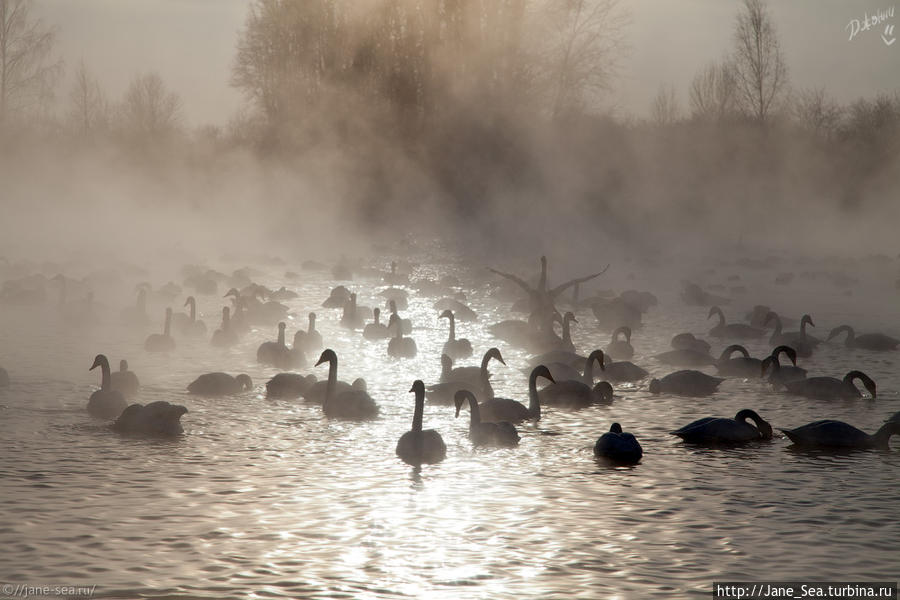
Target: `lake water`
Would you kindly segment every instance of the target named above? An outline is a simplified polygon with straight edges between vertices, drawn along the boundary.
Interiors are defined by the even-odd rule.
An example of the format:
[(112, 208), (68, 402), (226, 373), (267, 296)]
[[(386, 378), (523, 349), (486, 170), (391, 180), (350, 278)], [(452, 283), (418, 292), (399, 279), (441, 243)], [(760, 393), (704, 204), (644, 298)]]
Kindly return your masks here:
[[(288, 342), (313, 309), (327, 345), (339, 353), (339, 379), (365, 377), (382, 413), (378, 420), (361, 424), (325, 420), (318, 405), (265, 398), (265, 382), (277, 370), (255, 364), (256, 348), (276, 330), (254, 330), (231, 349), (211, 348), (208, 339), (179, 339), (171, 355), (146, 354), (142, 340), (161, 326), (164, 304), (151, 303), (154, 325), (138, 329), (119, 326), (119, 310), (129, 302), (132, 280), (96, 297), (110, 308), (99, 325), (77, 325), (60, 318), (52, 297), (44, 307), (0, 309), (0, 364), (10, 372), (11, 386), (0, 390), (0, 479), (0, 583), (27, 585), (96, 585), (94, 597), (147, 598), (589, 598), (708, 597), (714, 581), (789, 580), (838, 581), (897, 580), (900, 452), (866, 451), (845, 453), (797, 452), (783, 437), (738, 449), (686, 446), (667, 432), (702, 416), (732, 416), (741, 408), (753, 408), (775, 427), (794, 427), (823, 417), (845, 420), (871, 433), (900, 408), (897, 354), (850, 350), (834, 340), (800, 363), (813, 373), (839, 376), (857, 367), (878, 381), (878, 400), (828, 402), (788, 396), (754, 380), (728, 379), (710, 399), (649, 395), (645, 383), (618, 387), (614, 403), (575, 412), (545, 408), (539, 424), (521, 426), (518, 449), (472, 449), (467, 437), (467, 414), (455, 419), (451, 407), (426, 406), (425, 425), (441, 432), (448, 448), (445, 462), (415, 470), (394, 456), (397, 438), (411, 427), (413, 379), (436, 382), (448, 324), (431, 305), (436, 298), (413, 296), (404, 315), (415, 321), (416, 359), (389, 360), (385, 342), (370, 342), (338, 326), (340, 310), (319, 307), (334, 283), (324, 274), (303, 272), (297, 281), (283, 278), (287, 266), (263, 266), (259, 283), (296, 290), (301, 296), (287, 302), (296, 318), (288, 324)], [(695, 271), (712, 283), (736, 272), (750, 291), (725, 308), (730, 320), (741, 320), (752, 303), (767, 303), (793, 317), (812, 312), (819, 338), (844, 321), (864, 331), (900, 334), (899, 293), (879, 269), (866, 272), (850, 296), (822, 279), (774, 286), (774, 273), (719, 265), (714, 272)], [(89, 395), (99, 384), (99, 372), (87, 370), (101, 351), (115, 366), (126, 357), (143, 384), (138, 402), (165, 400), (186, 405), (183, 437), (161, 440), (121, 436), (84, 412)], [(660, 297), (633, 338), (636, 362), (658, 376), (673, 371), (649, 357), (666, 349), (673, 334), (686, 330), (707, 337), (706, 309), (683, 305), (676, 276), (652, 268), (626, 281), (627, 270), (614, 266), (597, 287), (649, 289)], [(483, 278), (465, 290), (479, 322), (457, 324), (457, 336), (471, 339), (477, 358), (490, 346), (499, 345), (509, 366), (491, 363), (496, 394), (527, 401), (526, 354), (490, 338), (486, 326), (510, 317)], [(643, 462), (632, 468), (610, 468), (593, 460), (592, 444), (615, 420), (637, 436), (644, 449)], [(225, 399), (189, 396), (184, 387), (201, 373), (218, 370), (251, 375), (254, 391)], [(580, 311), (572, 336), (582, 353), (609, 343), (590, 311)], [(219, 324), (223, 287), (218, 295), (197, 297), (210, 334)], [(360, 305), (383, 305), (375, 278), (346, 283), (360, 294)], [(416, 268), (415, 277), (451, 272), (468, 281), (459, 266), (425, 263)], [(746, 344), (754, 357), (768, 351), (763, 340)], [(299, 369), (326, 378), (327, 366)], [(725, 344), (713, 340), (715, 356)]]

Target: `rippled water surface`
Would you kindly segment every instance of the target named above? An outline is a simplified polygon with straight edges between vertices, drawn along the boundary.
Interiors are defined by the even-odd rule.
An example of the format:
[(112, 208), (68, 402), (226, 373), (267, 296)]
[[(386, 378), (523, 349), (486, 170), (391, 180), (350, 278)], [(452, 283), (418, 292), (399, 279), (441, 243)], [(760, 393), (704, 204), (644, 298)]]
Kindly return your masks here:
[[(853, 368), (863, 369), (879, 383), (877, 401), (817, 402), (773, 392), (760, 381), (728, 379), (710, 399), (648, 395), (645, 383), (618, 387), (614, 403), (577, 412), (545, 409), (537, 426), (522, 426), (519, 449), (473, 450), (466, 436), (468, 418), (455, 419), (451, 407), (426, 406), (425, 426), (438, 429), (449, 447), (445, 462), (414, 471), (393, 454), (398, 437), (411, 427), (413, 380), (437, 381), (447, 324), (431, 306), (435, 299), (413, 295), (405, 316), (413, 318), (419, 353), (414, 360), (388, 359), (385, 342), (369, 342), (337, 325), (340, 311), (319, 307), (334, 283), (322, 274), (303, 273), (298, 281), (283, 279), (287, 267), (262, 267), (261, 283), (295, 289), (288, 340), (313, 308), (327, 345), (338, 351), (340, 379), (365, 377), (382, 413), (377, 421), (360, 424), (325, 420), (319, 406), (265, 398), (265, 381), (277, 371), (255, 364), (256, 347), (276, 332), (256, 329), (230, 350), (212, 348), (207, 339), (179, 339), (172, 355), (148, 355), (142, 340), (158, 327), (123, 328), (117, 316), (127, 300), (97, 295), (110, 309), (100, 324), (81, 325), (61, 319), (52, 305), (0, 311), (1, 361), (13, 383), (0, 391), (2, 502), (0, 506), (0, 580), (18, 584), (97, 585), (95, 597), (247, 598), (252, 597), (444, 598), (599, 597), (707, 597), (714, 580), (897, 580), (900, 452), (811, 453), (794, 451), (785, 439), (733, 449), (688, 447), (666, 432), (706, 415), (732, 416), (741, 408), (753, 408), (776, 427), (793, 427), (821, 418), (841, 418), (871, 433), (900, 408), (896, 353), (874, 354), (832, 342), (801, 364), (816, 374), (841, 375)], [(843, 321), (894, 335), (900, 333), (897, 290), (871, 276), (850, 297), (818, 280), (788, 299), (769, 273), (747, 272), (743, 281), (752, 291), (725, 309), (731, 320), (741, 319), (751, 304), (764, 301), (794, 317), (812, 311), (820, 338)], [(100, 376), (87, 370), (97, 352), (128, 360), (143, 382), (139, 402), (165, 400), (186, 405), (185, 435), (171, 441), (119, 436), (84, 411)], [(660, 272), (608, 287), (650, 289), (661, 298), (634, 336), (635, 361), (659, 376), (673, 370), (652, 360), (679, 331), (707, 332), (706, 309), (687, 307), (678, 298), (678, 284)], [(479, 322), (457, 324), (457, 336), (471, 339), (477, 355), (496, 344), (509, 365), (492, 364), (496, 394), (527, 401), (526, 354), (491, 339), (485, 327), (510, 316), (485, 282), (465, 287)], [(591, 445), (615, 420), (639, 437), (645, 459), (634, 468), (612, 468), (594, 462)], [(217, 399), (189, 396), (184, 389), (198, 374), (216, 370), (251, 374), (254, 391)], [(580, 311), (573, 335), (580, 351), (605, 346), (609, 339), (589, 311)], [(348, 283), (365, 305), (384, 305), (376, 278)], [(222, 298), (199, 296), (200, 310), (211, 331), (218, 326)], [(425, 264), (415, 276), (458, 272), (457, 268)], [(762, 341), (747, 344), (753, 356), (761, 356), (767, 345)], [(326, 377), (326, 366), (299, 369)], [(151, 303), (152, 314), (161, 316), (164, 305)]]

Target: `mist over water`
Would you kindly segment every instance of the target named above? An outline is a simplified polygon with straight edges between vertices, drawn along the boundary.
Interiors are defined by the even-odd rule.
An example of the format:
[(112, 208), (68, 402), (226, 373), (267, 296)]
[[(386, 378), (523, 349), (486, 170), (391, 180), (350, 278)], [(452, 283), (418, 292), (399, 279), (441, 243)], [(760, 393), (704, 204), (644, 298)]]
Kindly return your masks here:
[[(164, 76), (138, 68), (124, 93), (105, 88), (92, 65), (37, 52), (35, 66), (46, 89), (10, 96), (0, 113), (0, 360), (11, 382), (0, 390), (0, 549), (0, 583), (97, 585), (95, 597), (281, 598), (696, 597), (708, 594), (714, 580), (890, 580), (895, 577), (896, 479), (900, 462), (896, 450), (804, 451), (777, 432), (821, 419), (839, 419), (872, 434), (900, 408), (897, 352), (845, 347), (843, 334), (797, 362), (813, 377), (862, 370), (877, 382), (877, 399), (821, 400), (786, 393), (757, 378), (726, 378), (710, 397), (649, 393), (649, 381), (679, 369), (656, 360), (679, 332), (710, 340), (712, 357), (737, 341), (758, 359), (771, 353), (770, 333), (745, 341), (710, 337), (709, 304), (686, 301), (688, 283), (720, 298), (728, 323), (745, 323), (754, 305), (768, 305), (794, 330), (807, 312), (820, 339), (842, 324), (900, 339), (900, 202), (900, 98), (895, 80), (886, 91), (839, 102), (788, 77), (780, 87), (767, 80), (775, 101), (760, 114), (740, 94), (734, 49), (709, 58), (710, 67), (669, 97), (661, 86), (648, 119), (602, 108), (621, 80), (632, 21), (625, 3), (505, 0), (442, 4), (434, 12), (418, 1), (249, 2), (244, 28), (234, 34), (232, 85), (245, 95), (241, 110), (225, 122), (203, 127), (187, 119), (177, 88)], [(540, 256), (549, 258), (548, 288), (609, 268), (577, 291), (584, 304), (573, 306), (571, 288), (554, 300), (556, 310), (573, 310), (572, 343), (582, 356), (610, 343), (612, 299), (629, 289), (650, 292), (659, 300), (632, 324), (635, 363), (650, 372), (645, 380), (614, 384), (614, 401), (577, 410), (545, 406), (540, 421), (519, 425), (519, 448), (471, 448), (467, 415), (427, 401), (423, 427), (437, 429), (448, 447), (444, 462), (412, 469), (394, 454), (398, 438), (411, 428), (414, 380), (437, 383), (448, 326), (435, 302), (453, 296), (477, 312), (477, 321), (456, 321), (456, 335), (470, 340), (475, 354), (456, 365), (476, 365), (487, 348), (498, 346), (507, 364), (490, 364), (495, 395), (527, 402), (530, 350), (492, 336), (490, 325), (529, 316), (511, 309), (523, 289), (486, 269), (500, 269), (537, 286)], [(381, 416), (363, 423), (326, 418), (319, 403), (268, 397), (265, 383), (281, 370), (257, 362), (257, 350), (285, 321), (288, 345), (310, 314), (339, 360), (339, 380), (364, 378)], [(121, 434), (85, 410), (101, 378), (90, 362), (102, 352), (113, 366), (125, 358), (142, 383), (132, 402), (184, 404), (183, 435), (164, 437)], [(396, 286), (408, 291), (415, 358), (390, 358), (387, 340), (371, 341), (340, 325), (342, 310), (321, 305), (338, 284), (358, 294), (358, 305), (389, 311), (383, 291)], [(282, 300), (287, 315), (254, 323), (230, 348), (212, 346), (229, 288), (245, 290), (250, 283), (298, 293)], [(775, 438), (729, 448), (686, 445), (669, 432), (704, 416), (729, 417), (751, 407), (776, 428)], [(593, 444), (616, 421), (639, 439), (645, 455), (634, 466), (611, 466), (593, 458)], [(147, 352), (147, 336), (162, 332), (166, 308), (180, 314), (192, 294), (207, 334), (193, 338), (173, 329), (174, 352)], [(198, 375), (218, 371), (251, 376), (253, 389), (215, 399), (186, 393)], [(294, 372), (328, 378), (317, 349)], [(147, 290), (146, 322), (127, 322), (142, 286)], [(767, 48), (793, 69), (790, 42)], [(735, 28), (743, 11), (766, 6), (750, 1), (732, 7)], [(386, 282), (392, 260), (409, 281)], [(82, 79), (70, 91), (56, 67)], [(351, 269), (352, 279), (334, 275), (337, 264)], [(33, 5), (24, 0), (0, 0), (3, 7)]]

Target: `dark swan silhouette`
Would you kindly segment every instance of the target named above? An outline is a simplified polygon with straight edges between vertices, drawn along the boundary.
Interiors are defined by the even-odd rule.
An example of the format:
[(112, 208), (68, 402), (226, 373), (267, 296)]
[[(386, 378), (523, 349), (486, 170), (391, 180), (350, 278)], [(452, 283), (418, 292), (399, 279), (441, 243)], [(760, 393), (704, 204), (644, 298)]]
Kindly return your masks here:
[(424, 409), (425, 389), (424, 383), (420, 380), (415, 380), (410, 391), (415, 393), (415, 406), (411, 430), (403, 434), (398, 441), (396, 448), (396, 455), (408, 464), (415, 466), (437, 463), (445, 459), (446, 453), (446, 446), (438, 431), (431, 429), (423, 430), (422, 425)]
[(871, 448), (889, 450), (889, 440), (894, 435), (900, 435), (900, 412), (884, 424), (876, 433), (870, 435), (847, 423), (835, 420), (822, 420), (814, 422), (792, 429), (781, 429), (794, 445), (801, 447), (847, 449), (862, 449)]
[(107, 357), (102, 354), (98, 354), (89, 370), (100, 367), (102, 375), (101, 388), (93, 393), (90, 398), (87, 407), (88, 413), (95, 417), (107, 419), (116, 419), (127, 407), (127, 403), (122, 393), (116, 390), (112, 389), (110, 367)]
[(329, 367), (327, 384), (323, 410), (325, 417), (350, 420), (369, 420), (377, 418), (379, 414), (379, 409), (376, 403), (365, 390), (353, 387), (342, 391), (336, 390), (338, 361), (335, 351), (326, 348), (322, 353), (315, 367), (328, 361)]
[(896, 350), (898, 345), (900, 345), (900, 340), (891, 337), (880, 333), (869, 333), (856, 336), (854, 329), (848, 325), (842, 325), (831, 330), (827, 339), (829, 341), (844, 332), (848, 333), (845, 342), (845, 346), (853, 348), (858, 348), (875, 351), (889, 351)]
[(201, 375), (187, 386), (188, 393), (207, 396), (219, 396), (236, 394), (246, 391), (252, 390), (253, 386), (251, 378), (245, 374), (240, 374), (235, 377), (223, 372), (214, 372)]
[(463, 403), (467, 400), (469, 401), (470, 413), (469, 438), (474, 446), (514, 447), (518, 445), (520, 438), (514, 425), (507, 421), (499, 421), (481, 422), (479, 407), (476, 397), (471, 391), (463, 389), (456, 392), (455, 397), (456, 417), (458, 417)]
[(544, 377), (554, 384), (554, 380), (547, 366), (539, 365), (531, 371), (529, 378), (529, 403), (527, 407), (516, 400), (505, 398), (492, 398), (487, 400), (480, 405), (480, 415), (482, 420), (486, 422), (499, 422), (520, 423), (526, 421), (538, 421), (541, 417), (541, 410), (539, 393), (536, 387), (537, 377)]
[(710, 376), (695, 370), (681, 370), (667, 375), (660, 379), (652, 379), (649, 386), (649, 391), (654, 394), (665, 393), (690, 397), (699, 397), (711, 395), (716, 391), (723, 379)]
[(176, 346), (175, 340), (170, 336), (172, 316), (172, 308), (166, 308), (164, 330), (163, 334), (153, 334), (149, 335), (145, 342), (145, 350), (152, 352), (166, 352), (173, 351)]
[(119, 391), (127, 398), (134, 396), (138, 391), (140, 386), (139, 381), (135, 373), (129, 370), (128, 361), (123, 359), (120, 362), (120, 371), (111, 373), (111, 381), (112, 389)]
[(593, 452), (596, 457), (622, 464), (634, 464), (640, 461), (642, 457), (642, 448), (633, 434), (623, 431), (619, 423), (613, 423), (609, 431), (598, 438), (594, 446)]
[(853, 382), (858, 378), (871, 394), (873, 401), (877, 397), (876, 383), (866, 374), (857, 370), (849, 371), (842, 379), (830, 377), (814, 377), (785, 383), (788, 393), (819, 399), (857, 399), (863, 396)]
[(443, 353), (449, 356), (453, 359), (466, 358), (472, 355), (473, 349), (469, 340), (464, 338), (457, 339), (455, 333), (455, 317), (453, 312), (449, 309), (443, 311), (438, 318), (449, 318), (449, 337), (443, 348)]
[[(697, 420), (670, 433), (677, 436), (689, 443), (736, 444), (759, 440), (768, 440), (772, 438), (772, 426), (751, 409), (743, 409), (737, 413), (733, 419), (726, 418), (708, 417)], [(748, 418), (754, 421), (755, 426), (746, 422)]]
[(186, 407), (169, 403), (165, 401), (156, 401), (146, 405), (132, 404), (126, 408), (112, 425), (112, 429), (124, 433), (134, 433), (146, 435), (171, 436), (183, 433), (183, 428), (180, 422), (181, 416), (188, 412)]

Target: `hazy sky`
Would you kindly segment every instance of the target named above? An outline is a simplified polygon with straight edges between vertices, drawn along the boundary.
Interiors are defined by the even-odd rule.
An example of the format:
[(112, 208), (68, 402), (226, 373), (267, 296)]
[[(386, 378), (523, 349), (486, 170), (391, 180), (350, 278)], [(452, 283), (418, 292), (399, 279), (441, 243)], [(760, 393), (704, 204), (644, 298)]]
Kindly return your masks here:
[[(170, 87), (181, 95), (190, 124), (224, 123), (242, 103), (241, 95), (228, 84), (237, 36), (244, 22), (249, 0), (35, 0), (35, 12), (60, 28), (58, 48), (66, 62), (68, 75), (82, 58), (90, 70), (96, 74), (111, 97), (119, 98), (131, 77), (138, 72), (152, 70), (159, 72)], [(795, 88), (824, 86), (831, 95), (842, 101), (900, 88), (900, 15), (899, 0), (770, 0)], [(621, 112), (646, 116), (652, 98), (661, 84), (674, 84), (683, 108), (687, 103), (687, 84), (700, 67), (722, 56), (730, 47), (739, 0), (622, 0), (622, 5), (632, 13), (628, 34), (630, 51), (622, 61), (622, 71), (611, 100)], [(895, 5), (895, 18), (848, 41), (848, 22)], [(894, 24), (897, 42), (887, 46), (881, 38), (887, 25)], [(59, 93), (63, 99), (70, 80), (66, 79)]]

